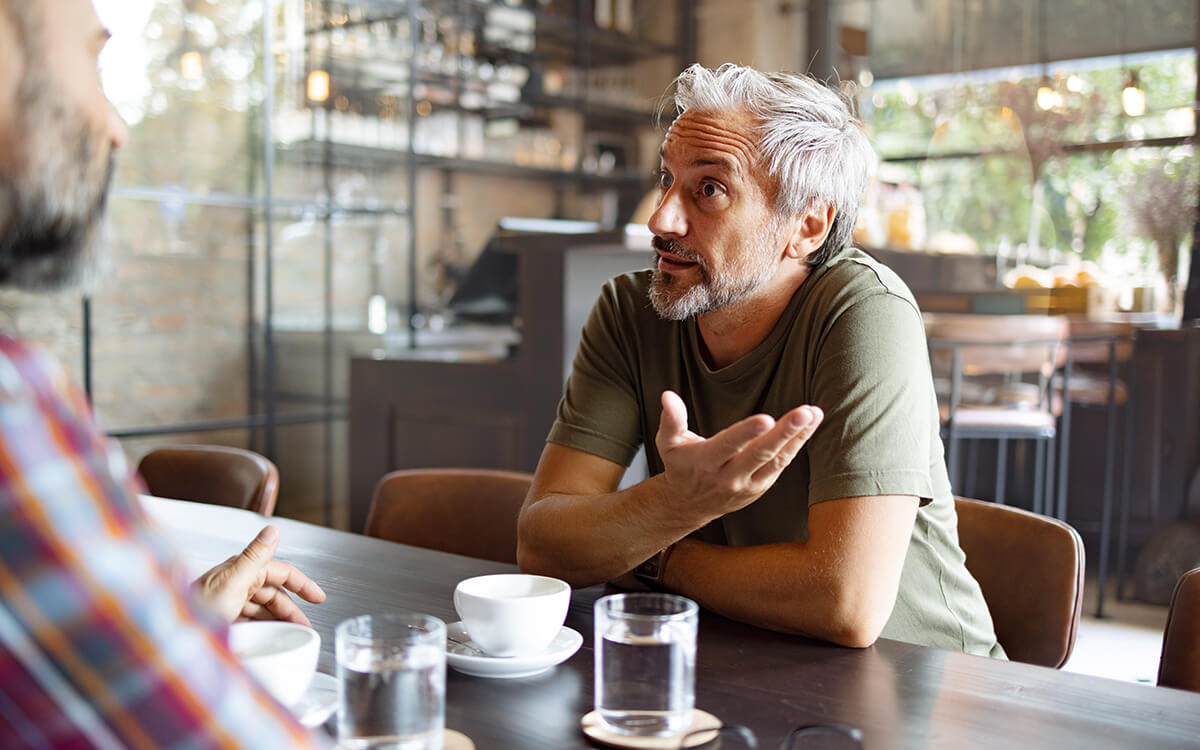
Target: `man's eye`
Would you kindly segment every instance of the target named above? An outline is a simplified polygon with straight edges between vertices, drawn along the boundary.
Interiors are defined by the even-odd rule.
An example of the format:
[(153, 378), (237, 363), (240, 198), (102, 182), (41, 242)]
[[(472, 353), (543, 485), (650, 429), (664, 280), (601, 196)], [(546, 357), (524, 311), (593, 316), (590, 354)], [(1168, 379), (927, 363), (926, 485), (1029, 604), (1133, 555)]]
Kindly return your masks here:
[(714, 182), (709, 181), (701, 184), (700, 189), (700, 193), (703, 197), (710, 198), (716, 197), (723, 194), (725, 192), (721, 185)]
[(673, 183), (673, 178), (667, 171), (659, 171), (658, 176), (658, 180), (661, 188), (669, 188)]

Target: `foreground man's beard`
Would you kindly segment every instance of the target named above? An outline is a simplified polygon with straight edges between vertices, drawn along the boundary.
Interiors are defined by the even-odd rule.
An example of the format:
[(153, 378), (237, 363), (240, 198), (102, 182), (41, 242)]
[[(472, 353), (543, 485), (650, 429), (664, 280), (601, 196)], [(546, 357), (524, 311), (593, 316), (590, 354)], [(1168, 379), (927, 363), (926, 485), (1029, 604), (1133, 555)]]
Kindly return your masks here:
[(101, 255), (107, 244), (106, 208), (108, 191), (114, 168), (112, 151), (103, 162), (98, 160), (98, 148), (105, 147), (88, 128), (81, 114), (67, 111), (61, 103), (51, 102), (55, 89), (49, 81), (37, 80), (23, 85), (20, 97), (23, 154), (17, 154), (15, 174), (0, 173), (0, 285), (33, 291), (61, 289), (89, 281), (97, 272)]
[(653, 237), (651, 243), (654, 248), (696, 263), (700, 278), (698, 282), (690, 283), (671, 273), (660, 271), (656, 260), (649, 291), (649, 299), (657, 314), (663, 319), (681, 321), (690, 317), (704, 314), (737, 302), (758, 289), (773, 276), (779, 264), (776, 225), (772, 222), (764, 226), (743, 244), (733, 263), (721, 269), (712, 269), (705, 259), (675, 240)]

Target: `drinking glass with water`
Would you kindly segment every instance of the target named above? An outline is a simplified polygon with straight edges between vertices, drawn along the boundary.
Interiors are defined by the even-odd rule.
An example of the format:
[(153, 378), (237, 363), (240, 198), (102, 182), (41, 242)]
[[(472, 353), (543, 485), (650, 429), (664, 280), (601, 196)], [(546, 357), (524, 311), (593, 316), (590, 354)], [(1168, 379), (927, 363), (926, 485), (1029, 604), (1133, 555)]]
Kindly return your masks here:
[(658, 593), (629, 593), (603, 597), (595, 604), (595, 708), (606, 728), (621, 734), (641, 736), (668, 736), (682, 733), (691, 726), (694, 703), (694, 677), (698, 608), (694, 601), (680, 596)]
[(338, 746), (355, 750), (373, 750), (380, 748), (403, 750), (440, 750), (443, 746), (445, 702), (445, 656), (446, 630), (444, 622), (432, 616), (415, 613), (393, 613), (378, 615), (365, 615), (342, 621), (335, 630), (335, 651), (341, 695), (338, 713)]

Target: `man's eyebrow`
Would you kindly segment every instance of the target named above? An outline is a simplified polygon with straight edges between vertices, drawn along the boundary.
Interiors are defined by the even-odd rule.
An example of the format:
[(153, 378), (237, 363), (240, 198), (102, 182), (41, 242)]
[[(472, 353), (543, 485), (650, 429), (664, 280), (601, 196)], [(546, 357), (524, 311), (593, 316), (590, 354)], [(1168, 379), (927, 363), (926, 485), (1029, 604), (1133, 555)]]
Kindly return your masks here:
[(690, 166), (694, 168), (696, 167), (713, 166), (719, 167), (729, 172), (738, 172), (735, 162), (731, 159), (718, 157), (708, 157), (706, 158), (698, 158), (692, 161)]
[[(729, 172), (738, 172), (737, 164), (731, 158), (715, 157), (703, 157), (693, 160), (689, 165), (690, 168), (713, 166), (719, 167)], [(659, 153), (660, 161), (666, 160), (665, 148), (660, 147)]]

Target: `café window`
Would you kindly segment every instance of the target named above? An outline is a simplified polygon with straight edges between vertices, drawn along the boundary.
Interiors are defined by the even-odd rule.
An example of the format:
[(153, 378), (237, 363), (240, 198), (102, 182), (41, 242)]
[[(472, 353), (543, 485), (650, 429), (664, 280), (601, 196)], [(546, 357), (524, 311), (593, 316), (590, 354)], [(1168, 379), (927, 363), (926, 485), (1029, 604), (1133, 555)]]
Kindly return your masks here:
[(902, 0), (894, 3), (843, 2), (837, 6), (842, 51), (837, 61), (839, 76), (857, 83), (856, 100), (881, 158), (876, 180), (866, 199), (856, 237), (864, 246), (927, 252), (978, 254), (995, 258), (997, 283), (1009, 286), (1096, 286), (1091, 302), (1104, 308), (1177, 313), (1196, 208), (1197, 166), (1194, 151), (1196, 71), (1194, 3), (1160, 0), (1148, 3), (1017, 2), (994, 0), (922, 3)]

